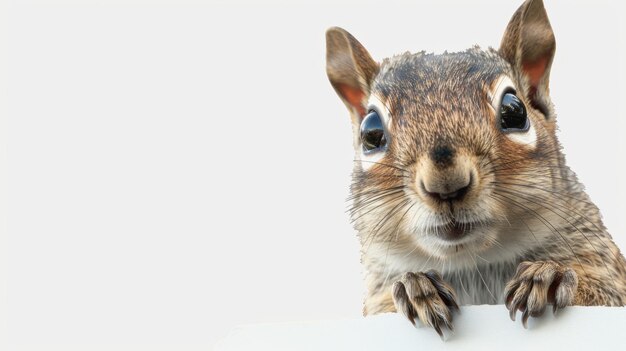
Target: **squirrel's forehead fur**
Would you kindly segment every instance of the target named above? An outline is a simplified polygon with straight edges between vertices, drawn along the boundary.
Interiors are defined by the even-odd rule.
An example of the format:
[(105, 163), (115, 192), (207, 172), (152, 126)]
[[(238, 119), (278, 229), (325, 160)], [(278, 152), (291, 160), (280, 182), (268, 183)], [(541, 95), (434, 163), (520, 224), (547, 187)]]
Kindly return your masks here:
[(487, 139), (491, 145), (496, 127), (491, 110), (490, 91), (498, 77), (511, 74), (511, 66), (492, 49), (485, 51), (475, 47), (462, 52), (435, 55), (422, 52), (414, 54), (407, 53), (384, 60), (381, 64), (379, 73), (374, 79), (372, 93), (385, 103), (391, 114), (393, 140), (390, 145), (390, 151), (398, 158), (408, 162), (417, 158), (420, 153), (442, 143), (452, 147), (463, 147), (471, 149), (475, 152), (482, 152)]
[(445, 109), (458, 107), (461, 101), (471, 105), (477, 103), (476, 99), (485, 98), (490, 85), (497, 77), (510, 71), (510, 66), (494, 49), (482, 50), (478, 47), (474, 47), (462, 52), (437, 54), (421, 52), (412, 54), (407, 52), (384, 60), (381, 64), (379, 73), (373, 83), (373, 93), (379, 95), (386, 101), (396, 118), (410, 118), (412, 114), (433, 109)]

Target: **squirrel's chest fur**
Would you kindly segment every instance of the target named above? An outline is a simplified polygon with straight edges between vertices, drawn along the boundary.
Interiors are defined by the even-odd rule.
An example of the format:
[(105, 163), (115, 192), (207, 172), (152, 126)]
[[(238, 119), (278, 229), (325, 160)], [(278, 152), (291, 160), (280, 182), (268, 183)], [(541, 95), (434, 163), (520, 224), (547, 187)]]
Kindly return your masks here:
[(366, 300), (366, 309), (373, 313), (379, 308), (385, 309), (386, 304), (378, 301), (378, 297), (384, 297), (390, 290), (389, 285), (405, 272), (413, 272), (426, 271), (433, 269), (441, 273), (443, 277), (457, 292), (458, 302), (462, 305), (491, 304), (503, 304), (503, 293), (506, 282), (514, 275), (516, 267), (522, 259), (514, 256), (508, 257), (499, 254), (470, 256), (470, 252), (454, 260), (441, 260), (402, 250), (398, 247), (385, 249), (382, 245), (373, 244), (368, 248), (369, 254), (363, 254), (363, 262), (367, 271), (368, 298)]
[(504, 287), (506, 283), (514, 274), (517, 265), (510, 263), (499, 263), (491, 265), (478, 265), (473, 269), (463, 269), (449, 272), (443, 275), (444, 279), (454, 288), (458, 295), (460, 305), (500, 304), (504, 303), (503, 298)]

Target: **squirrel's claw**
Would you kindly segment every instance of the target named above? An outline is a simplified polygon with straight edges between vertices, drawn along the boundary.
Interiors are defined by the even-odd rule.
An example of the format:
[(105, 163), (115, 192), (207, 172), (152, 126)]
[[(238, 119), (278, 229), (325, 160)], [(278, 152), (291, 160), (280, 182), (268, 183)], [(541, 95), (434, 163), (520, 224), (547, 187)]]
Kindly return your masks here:
[(395, 282), (392, 287), (392, 295), (397, 311), (406, 316), (413, 325), (415, 325), (415, 319), (419, 319), (422, 323), (435, 329), (435, 330), (443, 340), (442, 326), (444, 326), (453, 332), (452, 317), (453, 310), (459, 310), (454, 291), (441, 277), (436, 271), (431, 270), (425, 273), (416, 273), (408, 272), (402, 275), (399, 281)]
[(577, 275), (572, 269), (552, 261), (540, 261), (536, 262), (522, 262), (518, 267), (514, 277), (506, 286), (504, 292), (506, 307), (513, 322), (517, 311), (522, 311), (522, 323), (526, 329), (529, 317), (540, 317), (544, 312), (546, 307), (549, 303), (553, 304), (553, 314), (559, 309), (572, 304), (577, 286)]

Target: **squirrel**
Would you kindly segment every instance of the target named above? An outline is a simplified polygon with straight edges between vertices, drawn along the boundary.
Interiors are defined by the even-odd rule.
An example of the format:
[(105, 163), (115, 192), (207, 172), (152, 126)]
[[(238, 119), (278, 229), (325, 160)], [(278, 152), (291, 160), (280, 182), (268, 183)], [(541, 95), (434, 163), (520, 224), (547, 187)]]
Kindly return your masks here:
[(527, 0), (515, 12), (505, 30), (499, 49), (474, 47), (458, 53), (406, 53), (375, 62), (365, 48), (344, 29), (333, 27), (326, 31), (326, 70), (331, 85), (349, 110), (352, 124), (355, 154), (350, 200), (350, 215), (361, 244), (361, 260), (365, 270), (367, 291), (364, 306), (364, 315), (398, 311), (415, 325), (416, 320), (433, 328), (443, 337), (442, 328), (453, 330), (453, 316), (460, 305), (504, 304), (512, 320), (521, 312), (524, 328), (530, 317), (540, 317), (550, 304), (554, 313), (569, 305), (595, 305), (622, 306), (626, 301), (626, 261), (604, 226), (598, 208), (593, 204), (573, 171), (567, 166), (556, 133), (556, 115), (549, 94), (549, 74), (555, 51), (555, 38), (542, 0)]

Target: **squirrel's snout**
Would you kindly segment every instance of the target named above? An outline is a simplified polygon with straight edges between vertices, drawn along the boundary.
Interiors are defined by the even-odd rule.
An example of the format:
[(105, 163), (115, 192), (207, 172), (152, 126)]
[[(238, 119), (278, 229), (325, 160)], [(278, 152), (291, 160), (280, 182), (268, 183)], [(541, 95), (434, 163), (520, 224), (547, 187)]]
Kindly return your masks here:
[(423, 196), (436, 203), (463, 200), (472, 189), (474, 185), (474, 176), (473, 168), (470, 161), (462, 157), (457, 157), (453, 160), (445, 160), (449, 164), (445, 167), (441, 167), (439, 160), (430, 160), (425, 162), (417, 174), (416, 182), (420, 192)]

